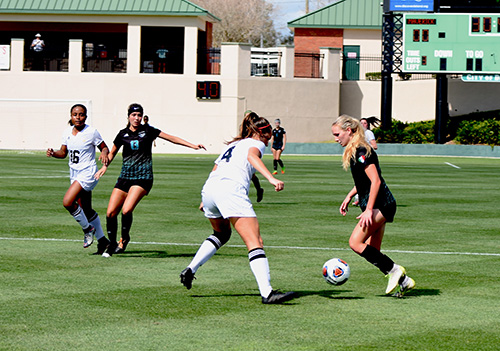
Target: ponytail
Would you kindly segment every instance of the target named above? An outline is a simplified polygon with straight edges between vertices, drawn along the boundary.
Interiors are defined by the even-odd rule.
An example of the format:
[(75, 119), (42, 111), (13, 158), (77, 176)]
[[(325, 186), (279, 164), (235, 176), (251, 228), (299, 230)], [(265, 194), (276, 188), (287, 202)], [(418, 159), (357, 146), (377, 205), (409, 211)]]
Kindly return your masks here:
[(260, 117), (254, 112), (251, 112), (246, 115), (241, 124), (238, 136), (234, 138), (229, 142), (227, 144), (240, 140), (253, 137), (255, 135), (260, 135), (266, 133), (272, 133), (272, 127), (267, 119)]

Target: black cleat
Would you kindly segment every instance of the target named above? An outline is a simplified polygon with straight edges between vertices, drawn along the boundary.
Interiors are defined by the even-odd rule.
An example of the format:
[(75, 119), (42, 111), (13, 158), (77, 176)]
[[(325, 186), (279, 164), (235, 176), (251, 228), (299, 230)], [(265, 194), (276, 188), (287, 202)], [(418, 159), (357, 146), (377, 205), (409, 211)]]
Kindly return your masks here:
[(98, 240), (98, 242), (97, 251), (92, 255), (102, 255), (106, 250), (107, 249), (110, 242), (106, 237), (102, 237), (102, 238)]
[(114, 253), (117, 247), (117, 243), (115, 242), (110, 242), (106, 250), (102, 255), (102, 257), (111, 257)]
[(191, 269), (191, 268), (188, 267), (181, 272), (180, 276), (181, 282), (188, 290), (191, 289), (193, 279), (197, 279), (194, 276), (194, 274)]
[(262, 303), (265, 304), (280, 304), (284, 302), (288, 301), (294, 298), (295, 296), (295, 292), (290, 292), (282, 293), (277, 290), (273, 290), (269, 295), (266, 299), (266, 297), (262, 297)]
[(120, 239), (119, 243), (114, 252), (114, 254), (120, 254), (124, 253), (129, 242), (129, 240), (126, 240)]

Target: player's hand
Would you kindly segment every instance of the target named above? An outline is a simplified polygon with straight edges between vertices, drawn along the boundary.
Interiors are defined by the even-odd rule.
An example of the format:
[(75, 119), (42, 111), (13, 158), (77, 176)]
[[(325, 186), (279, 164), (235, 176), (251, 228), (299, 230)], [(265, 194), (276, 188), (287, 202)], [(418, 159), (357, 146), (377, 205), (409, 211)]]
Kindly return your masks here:
[(202, 201), (199, 206), (199, 210), (203, 212), (204, 212), (203, 206), (204, 208), (203, 203)]
[(52, 148), (48, 148), (46, 154), (47, 157), (52, 157), (54, 153), (54, 150)]
[(98, 180), (106, 173), (107, 169), (106, 165), (105, 167), (104, 165), (102, 168), (98, 170), (94, 176), (94, 179)]
[(366, 209), (362, 214), (357, 217), (358, 220), (359, 218), (359, 223), (360, 227), (368, 227), (372, 224), (373, 220), (373, 211), (368, 209)]
[(350, 202), (350, 198), (348, 197), (346, 197), (342, 203), (339, 209), (339, 212), (344, 216), (346, 215), (348, 211), (348, 207)]
[(110, 162), (109, 163), (108, 153), (101, 152), (100, 157), (99, 155), (99, 160), (104, 166), (108, 166)]
[(283, 190), (284, 188), (284, 182), (273, 177), (270, 179), (270, 183), (275, 187), (275, 191), (277, 191), (278, 192)]
[(206, 151), (206, 149), (204, 145), (200, 144), (199, 144), (197, 145), (196, 145), (195, 149), (198, 150), (202, 149)]

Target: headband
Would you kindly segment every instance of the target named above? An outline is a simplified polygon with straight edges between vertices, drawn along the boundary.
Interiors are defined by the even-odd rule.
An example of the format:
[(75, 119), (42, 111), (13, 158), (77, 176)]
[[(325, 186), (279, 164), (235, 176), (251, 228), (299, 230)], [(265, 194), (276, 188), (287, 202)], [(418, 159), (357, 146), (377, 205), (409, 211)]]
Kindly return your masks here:
[(132, 114), (134, 112), (141, 112), (139, 113), (143, 114), (143, 110), (142, 106), (138, 105), (133, 105), (129, 107), (128, 111), (128, 115)]
[(258, 127), (259, 130), (261, 130), (265, 129), (269, 127), (271, 127), (271, 125), (269, 124), (266, 125), (261, 127)]

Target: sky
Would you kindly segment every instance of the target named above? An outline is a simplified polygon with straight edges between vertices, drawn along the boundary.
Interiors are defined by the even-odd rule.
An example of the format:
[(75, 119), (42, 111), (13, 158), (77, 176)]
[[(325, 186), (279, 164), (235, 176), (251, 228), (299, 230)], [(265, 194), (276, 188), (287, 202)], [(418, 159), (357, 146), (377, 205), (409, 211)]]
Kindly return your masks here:
[[(305, 15), (306, 0), (267, 0), (270, 2), (277, 8), (275, 20), (274, 20), (276, 29), (281, 33), (287, 34), (290, 31), (287, 28), (287, 22), (291, 21)], [(323, 7), (336, 1), (337, 0), (309, 0), (309, 13)]]

